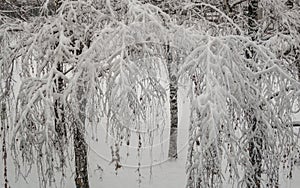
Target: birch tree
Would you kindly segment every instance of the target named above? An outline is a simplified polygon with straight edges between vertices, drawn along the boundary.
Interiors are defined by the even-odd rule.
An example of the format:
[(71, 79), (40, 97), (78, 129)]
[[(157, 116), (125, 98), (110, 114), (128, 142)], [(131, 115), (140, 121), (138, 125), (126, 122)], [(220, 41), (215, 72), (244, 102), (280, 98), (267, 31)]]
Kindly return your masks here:
[[(208, 35), (199, 36), (197, 42), (185, 44), (191, 46), (192, 52), (187, 57), (185, 62), (186, 66), (181, 73), (188, 72), (193, 84), (191, 90), (194, 94), (191, 99), (192, 103), (191, 122), (187, 169), (188, 175), (188, 182), (187, 187), (213, 187), (222, 185), (222, 178), (226, 170), (222, 168), (222, 158), (224, 154), (229, 166), (230, 179), (234, 179), (241, 186), (254, 187), (261, 186), (260, 177), (267, 168), (267, 176), (266, 185), (275, 186), (273, 177), (277, 172), (277, 167), (285, 156), (294, 156), (292, 152), (282, 155), (283, 150), (277, 151), (277, 143), (283, 140), (288, 141), (290, 146), (296, 144), (291, 126), (287, 126), (291, 116), (292, 108), (296, 103), (297, 92), (288, 93), (296, 98), (278, 98), (279, 102), (287, 100), (284, 106), (276, 104), (267, 97), (275, 93), (287, 84), (298, 90), (299, 84), (292, 76), (285, 72), (286, 68), (280, 62), (273, 50), (262, 45), (258, 42), (252, 42), (250, 37), (245, 35), (244, 28), (215, 6), (205, 3), (197, 3), (193, 6), (202, 9), (208, 7), (217, 12), (218, 20), (224, 20), (219, 23), (210, 23), (206, 20), (207, 25), (213, 25), (216, 32), (212, 31), (215, 37)], [(250, 143), (256, 136), (261, 142), (260, 149), (249, 150), (249, 144), (234, 145), (233, 143)], [(204, 27), (205, 25), (193, 22), (195, 17), (190, 17), (189, 22), (209, 31), (213, 27)], [(251, 124), (258, 122), (256, 132), (251, 135)], [(255, 56), (247, 60), (245, 52), (255, 54)], [(272, 131), (278, 141), (270, 142), (275, 137), (267, 135)], [(198, 31), (192, 31), (187, 36), (195, 36)], [(242, 88), (240, 93), (236, 91), (235, 86)], [(230, 141), (223, 148), (222, 144), (227, 142), (228, 137)], [(244, 49), (244, 53), (233, 49)], [(287, 147), (284, 151), (290, 151), (291, 147)], [(190, 12), (198, 10), (194, 7)], [(244, 175), (239, 171), (240, 166)], [(224, 87), (224, 93), (220, 90)], [(250, 113), (246, 109), (252, 109)], [(273, 78), (269, 80), (270, 74)], [(226, 131), (222, 132), (225, 126)], [(273, 160), (263, 160), (269, 158)]]
[(0, 44), (0, 55), (1, 53), (0, 62), (0, 103), (1, 107), (0, 124), (1, 129), (0, 133), (1, 143), (1, 159), (3, 159), (3, 173), (4, 187), (7, 188), (9, 187), (8, 174), (9, 169), (7, 163), (8, 165), (9, 141), (8, 137), (11, 124), (11, 118), (10, 114), (12, 111), (12, 107), (11, 105), (13, 101), (13, 97), (12, 93), (13, 87), (13, 71), (15, 66), (14, 62), (17, 57), (14, 53), (14, 49), (12, 47), (13, 42), (12, 41), (13, 37), (14, 38), (18, 36), (12, 31), (19, 30), (17, 24), (14, 24), (14, 20), (0, 13)]
[[(19, 54), (22, 67), (21, 74), (22, 83), (18, 97), (17, 114), (17, 122), (13, 136), (12, 145), (13, 156), (17, 166), (20, 170), (19, 159), (21, 158), (30, 166), (36, 163), (40, 176), (40, 185), (44, 187), (54, 182), (54, 169), (58, 163), (57, 167), (62, 173), (62, 177), (66, 176), (63, 168), (67, 167), (65, 161), (68, 157), (68, 149), (69, 137), (73, 135), (75, 158), (75, 164), (76, 172), (75, 183), (77, 187), (88, 187), (87, 158), (87, 148), (84, 137), (85, 131), (85, 91), (82, 91), (82, 80), (86, 79), (88, 69), (84, 68), (76, 68), (84, 62), (79, 62), (78, 58), (83, 50), (89, 47), (90, 32), (95, 28), (89, 28), (92, 20), (86, 20), (85, 15), (94, 15), (96, 19), (102, 16), (95, 11), (89, 12), (93, 8), (82, 1), (65, 1), (54, 16), (38, 17), (33, 18), (33, 22), (24, 23), (22, 30), (23, 37), (16, 49)], [(25, 169), (25, 174), (29, 173), (31, 168)], [(69, 124), (65, 123), (67, 118)], [(71, 131), (67, 133), (67, 129)]]
[[(36, 163), (40, 180), (40, 184), (43, 188), (54, 182), (55, 169), (59, 169), (63, 178), (65, 175), (66, 159), (70, 159), (68, 147), (73, 139), (75, 156), (75, 183), (77, 187), (88, 187), (87, 156), (87, 145), (85, 139), (85, 129), (87, 121), (95, 126), (106, 113), (108, 121), (108, 131), (116, 137), (115, 144), (116, 148), (113, 152), (112, 161), (116, 163), (116, 170), (121, 166), (118, 156), (118, 147), (123, 140), (128, 141), (131, 130), (137, 130), (140, 148), (145, 135), (152, 134), (150, 126), (154, 126), (152, 113), (156, 116), (162, 115), (162, 108), (165, 96), (164, 91), (157, 78), (155, 70), (157, 66), (153, 62), (151, 53), (156, 53), (161, 51), (160, 45), (147, 45), (147, 43), (160, 44), (164, 39), (163, 27), (154, 19), (160, 19), (157, 8), (133, 3), (121, 8), (124, 13), (117, 16), (109, 3), (90, 3), (83, 1), (63, 1), (56, 14), (35, 17), (29, 22), (24, 22), (19, 25), (23, 35), (14, 48), (21, 64), (21, 86), (17, 101), (16, 122), (12, 142), (12, 152), (19, 174), (26, 176), (31, 170), (31, 166)], [(21, 158), (27, 166), (20, 165)], [(153, 34), (160, 31), (162, 35)], [(131, 125), (138, 126), (133, 128)]]

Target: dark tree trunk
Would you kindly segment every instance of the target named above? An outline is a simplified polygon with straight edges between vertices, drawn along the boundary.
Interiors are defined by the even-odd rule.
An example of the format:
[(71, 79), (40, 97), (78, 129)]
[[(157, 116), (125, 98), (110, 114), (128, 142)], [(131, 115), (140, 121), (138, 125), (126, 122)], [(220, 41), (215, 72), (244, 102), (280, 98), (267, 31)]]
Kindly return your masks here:
[[(55, 124), (55, 129), (57, 137), (56, 138), (57, 149), (59, 152), (60, 163), (60, 167), (62, 170), (62, 174), (63, 172), (63, 168), (65, 164), (64, 147), (66, 143), (67, 135), (67, 131), (65, 119), (65, 115), (64, 100), (62, 96), (65, 86), (63, 78), (59, 77), (54, 81), (56, 86), (55, 91), (57, 93), (57, 97), (55, 100), (54, 104)], [(57, 71), (63, 74), (64, 70), (64, 62), (58, 62), (57, 67), (56, 66)], [(60, 4), (56, 4), (56, 5), (52, 7), (52, 11), (57, 12), (60, 6)], [(50, 1), (54, 3), (54, 0)], [(59, 1), (60, 0), (56, 1), (59, 2)]]
[(8, 182), (7, 165), (7, 152), (6, 135), (6, 131), (8, 128), (6, 122), (7, 114), (6, 110), (6, 106), (5, 102), (3, 102), (1, 108), (1, 112), (0, 116), (1, 122), (1, 128), (0, 137), (2, 136), (3, 139), (2, 142), (3, 166), (3, 172), (4, 184), (4, 188), (9, 188)]
[(75, 123), (74, 136), (74, 141), (75, 161), (75, 169), (76, 173), (75, 182), (76, 188), (89, 188), (88, 172), (87, 167), (87, 146), (84, 137), (84, 132), (82, 126), (79, 125), (80, 123), (76, 124)]
[(170, 137), (169, 146), (168, 157), (171, 158), (177, 158), (177, 147), (178, 127), (178, 100), (177, 102), (178, 95), (177, 97), (178, 89), (178, 81), (177, 77), (178, 67), (176, 60), (177, 59), (174, 59), (172, 55), (172, 51), (168, 43), (165, 47), (166, 55), (166, 61), (168, 70), (169, 78), (169, 86), (170, 94), (169, 92), (170, 98)]
[(297, 60), (296, 63), (298, 75), (298, 82), (300, 82), (300, 60)]
[[(59, 77), (56, 81), (55, 79), (56, 91), (57, 95), (58, 93), (58, 97), (55, 101), (54, 105), (55, 121), (55, 129), (57, 136), (56, 140), (57, 146), (58, 151), (59, 149), (60, 155), (60, 166), (62, 169), (65, 163), (64, 158), (64, 146), (66, 141), (67, 135), (67, 133), (65, 121), (65, 116), (63, 100), (62, 96), (60, 96), (62, 93), (64, 89), (64, 85), (63, 78)], [(57, 71), (63, 73), (63, 63), (62, 62), (57, 64)]]
[[(75, 117), (74, 132), (74, 141), (75, 163), (75, 167), (76, 175), (75, 180), (76, 188), (89, 188), (88, 171), (88, 163), (87, 148), (87, 144), (85, 140), (85, 129), (86, 109), (87, 99), (85, 95), (85, 87), (86, 83), (87, 82), (82, 79), (80, 79), (76, 82), (78, 82), (77, 95), (78, 113), (78, 117)], [(83, 45), (80, 45), (80, 49), (76, 50), (76, 55), (80, 55), (82, 53)], [(90, 45), (90, 41), (88, 40), (86, 45), (89, 47)]]
[[(251, 137), (249, 139), (249, 146), (248, 150), (251, 164), (251, 169), (248, 173), (248, 177), (247, 186), (249, 188), (260, 188), (261, 186), (262, 164), (262, 135), (263, 137), (261, 130), (258, 130), (260, 125), (259, 124), (260, 121), (257, 120), (257, 115), (255, 111), (256, 110), (251, 107), (249, 107), (249, 109), (246, 113), (248, 123)], [(258, 6), (259, 0), (248, 0), (248, 16), (249, 32), (249, 36), (251, 36), (252, 40), (256, 40), (256, 34), (258, 30), (258, 24), (257, 26), (258, 16)], [(252, 59), (256, 58), (255, 57), (255, 53), (253, 49), (249, 49), (249, 53), (247, 54), (247, 58)]]
[(79, 106), (79, 114), (78, 119), (75, 120), (74, 129), (74, 141), (75, 163), (75, 167), (76, 175), (75, 180), (76, 188), (89, 188), (88, 173), (87, 166), (88, 168), (87, 149), (87, 142), (86, 144), (84, 133), (85, 133), (85, 129), (84, 125), (86, 116), (85, 114), (86, 106), (86, 99), (84, 95), (84, 86), (80, 85), (78, 88), (77, 95), (77, 99)]
[(258, 16), (259, 11), (258, 6), (259, 0), (248, 0), (248, 16), (249, 32), (248, 31), (250, 37), (251, 35), (252, 40), (256, 40), (256, 34), (258, 30), (258, 24), (257, 26)]
[(261, 130), (258, 130), (259, 125), (260, 121), (257, 120), (255, 111), (252, 107), (247, 113), (248, 119), (247, 119), (250, 129), (250, 134), (251, 136), (249, 140), (249, 151), (248, 149), (251, 165), (251, 169), (248, 173), (248, 181), (247, 187), (250, 188), (260, 188), (261, 186), (262, 165), (262, 135), (263, 137)]
[[(169, 81), (170, 109), (170, 137), (169, 146), (168, 157), (170, 158), (174, 158), (174, 159), (178, 157), (177, 150), (178, 125), (178, 102), (177, 98), (178, 92), (178, 80), (177, 76), (178, 68), (178, 58), (175, 59), (173, 55), (174, 55), (175, 51), (172, 55), (172, 50), (170, 47), (169, 43), (168, 43), (164, 46), (166, 62), (168, 71)], [(148, 0), (144, 0), (140, 2), (146, 3), (150, 3), (160, 8), (165, 12), (170, 15), (177, 15), (178, 13), (176, 9), (178, 4), (181, 3), (181, 0), (173, 1), (158, 1)]]

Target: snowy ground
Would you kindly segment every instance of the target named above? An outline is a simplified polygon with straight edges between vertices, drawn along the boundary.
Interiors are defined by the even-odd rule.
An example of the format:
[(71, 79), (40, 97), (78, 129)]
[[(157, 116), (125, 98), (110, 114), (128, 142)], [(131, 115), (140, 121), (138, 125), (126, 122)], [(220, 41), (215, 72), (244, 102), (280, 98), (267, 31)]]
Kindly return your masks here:
[[(90, 147), (89, 150), (89, 173), (90, 187), (93, 188), (147, 188), (165, 188), (169, 187), (176, 188), (184, 188), (186, 179), (185, 170), (185, 166), (187, 147), (187, 141), (188, 135), (187, 131), (189, 122), (189, 110), (188, 101), (183, 102), (186, 97), (183, 93), (180, 97), (181, 100), (179, 108), (180, 109), (179, 114), (179, 136), (178, 140), (179, 150), (179, 155), (177, 160), (171, 161), (167, 161), (168, 136), (168, 132), (167, 128), (161, 137), (158, 137), (152, 148), (153, 153), (152, 157), (149, 152), (150, 147), (144, 149), (141, 154), (142, 157), (141, 162), (143, 167), (141, 170), (141, 176), (139, 179), (139, 174), (137, 170), (138, 157), (137, 156), (137, 148), (132, 147), (128, 148), (124, 148), (120, 151), (124, 154), (129, 153), (129, 156), (121, 159), (123, 167), (117, 170), (117, 175), (114, 169), (114, 164), (109, 164), (111, 159), (111, 152), (109, 147), (105, 142), (105, 127), (98, 126), (97, 131), (92, 130), (87, 137), (88, 137)], [(14, 168), (10, 159), (9, 161), (9, 183), (12, 188), (38, 188), (38, 182), (37, 175), (34, 168), (32, 173), (25, 182), (21, 177), (18, 182), (14, 180), (15, 175), (13, 170)], [(282, 181), (280, 187), (281, 188), (296, 188), (300, 187), (300, 168), (297, 168), (294, 174), (294, 179), (290, 181)], [(66, 179), (63, 183), (52, 187), (74, 188), (74, 175), (70, 172), (69, 172)], [(4, 187), (2, 173), (2, 162), (0, 168), (0, 188)], [(151, 165), (152, 160), (152, 169), (147, 165)], [(227, 185), (226, 188), (232, 187), (233, 186)], [(98, 141), (95, 140), (97, 136)]]

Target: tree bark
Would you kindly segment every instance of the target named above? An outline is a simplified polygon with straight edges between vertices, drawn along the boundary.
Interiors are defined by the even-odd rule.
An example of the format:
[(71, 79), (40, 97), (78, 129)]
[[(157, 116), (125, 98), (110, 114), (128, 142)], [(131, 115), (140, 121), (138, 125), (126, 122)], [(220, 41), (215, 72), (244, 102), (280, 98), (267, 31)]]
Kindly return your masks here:
[(247, 116), (249, 116), (247, 120), (250, 128), (250, 135), (254, 135), (249, 140), (249, 151), (248, 149), (251, 164), (251, 168), (249, 172), (248, 173), (247, 188), (260, 188), (261, 186), (262, 165), (262, 135), (263, 137), (261, 130), (258, 130), (259, 123), (259, 122), (256, 117), (255, 111), (252, 107), (248, 112)]
[[(85, 140), (85, 129), (86, 109), (87, 99), (85, 95), (85, 87), (86, 81), (79, 79), (78, 82), (77, 95), (78, 113), (78, 117), (75, 117), (74, 132), (74, 141), (75, 163), (75, 167), (76, 175), (75, 180), (76, 188), (89, 188), (88, 171), (88, 163), (87, 148), (87, 144)], [(82, 53), (83, 46), (81, 44), (80, 49), (76, 50), (76, 54), (79, 55)], [(88, 47), (90, 46), (90, 42), (89, 40), (87, 45)]]
[[(58, 97), (55, 101), (54, 105), (55, 121), (55, 129), (57, 136), (57, 149), (59, 150), (60, 154), (60, 166), (62, 169), (65, 163), (64, 156), (64, 148), (63, 148), (65, 144), (67, 136), (67, 130), (66, 130), (64, 106), (62, 97), (60, 96), (62, 93), (64, 89), (64, 85), (63, 78), (59, 77), (56, 81), (55, 79), (56, 91), (57, 89), (56, 93), (59, 95)], [(63, 73), (63, 62), (59, 62), (57, 66), (57, 71)]]
[[(262, 125), (258, 125), (259, 123), (256, 116), (255, 110), (251, 107), (249, 107), (249, 108), (246, 112), (247, 120), (249, 125), (250, 133), (248, 133), (252, 136), (249, 138), (249, 146), (248, 150), (251, 164), (251, 170), (249, 170), (248, 174), (247, 187), (250, 188), (261, 188), (262, 162), (262, 131), (257, 129)], [(258, 30), (257, 24), (258, 18), (258, 6), (259, 0), (248, 0), (248, 17), (249, 31), (248, 33), (251, 37), (253, 41), (256, 40), (256, 34)], [(255, 53), (253, 49), (249, 49), (250, 53), (246, 54), (247, 58), (251, 59), (255, 58)]]
[[(55, 129), (57, 137), (56, 138), (56, 142), (57, 146), (56, 146), (59, 152), (60, 163), (60, 167), (62, 170), (62, 174), (63, 172), (63, 168), (65, 164), (64, 147), (66, 142), (67, 136), (67, 132), (65, 118), (65, 111), (64, 104), (62, 96), (61, 96), (63, 92), (65, 87), (63, 78), (59, 77), (53, 82), (55, 82), (56, 90), (57, 97), (54, 102), (55, 125)], [(56, 66), (57, 71), (63, 74), (64, 70), (64, 63), (63, 61), (57, 63), (57, 68)], [(57, 12), (60, 6), (60, 4), (56, 4), (53, 8), (52, 6), (52, 11)], [(54, 3), (54, 0), (51, 1)]]
[(178, 94), (177, 96), (178, 90), (178, 81), (177, 77), (178, 67), (176, 60), (177, 59), (174, 60), (172, 55), (172, 51), (168, 43), (165, 47), (166, 53), (166, 61), (168, 70), (169, 82), (169, 89), (170, 116), (170, 137), (169, 146), (168, 157), (171, 158), (177, 158), (177, 147), (178, 127)]
[(84, 129), (80, 122), (76, 122), (75, 124), (74, 133), (74, 142), (75, 162), (75, 169), (76, 173), (75, 182), (76, 188), (89, 188), (88, 172), (87, 167), (88, 166), (87, 161), (87, 145), (85, 141), (84, 134)]
[(79, 86), (77, 95), (77, 99), (79, 103), (79, 119), (75, 120), (74, 129), (74, 141), (75, 163), (75, 167), (76, 175), (75, 180), (76, 188), (89, 188), (88, 174), (87, 165), (88, 167), (87, 150), (87, 144), (85, 140), (85, 136), (84, 135), (85, 129), (84, 125), (86, 116), (85, 114), (86, 104), (86, 99), (84, 96), (84, 86)]
[(252, 40), (256, 40), (256, 34), (258, 30), (258, 26), (257, 24), (259, 11), (258, 6), (259, 0), (248, 0), (248, 21), (249, 27), (249, 31), (248, 33), (250, 37), (251, 35)]
[(300, 59), (296, 61), (297, 70), (298, 76), (298, 82), (300, 82)]
[[(1, 122), (1, 128), (2, 138), (3, 138), (2, 142), (3, 166), (3, 172), (4, 184), (4, 188), (9, 188), (8, 180), (7, 167), (7, 151), (6, 136), (6, 132), (8, 128), (6, 122), (7, 114), (6, 110), (6, 106), (5, 102), (3, 102), (1, 108), (1, 112), (0, 116)], [(1, 138), (1, 133), (0, 136)]]
[[(177, 150), (178, 124), (178, 102), (177, 98), (178, 92), (178, 80), (177, 76), (178, 68), (178, 64), (177, 59), (173, 58), (172, 50), (170, 47), (170, 45), (168, 41), (164, 46), (166, 62), (168, 71), (169, 83), (169, 91), (170, 119), (170, 137), (169, 144), (168, 157), (171, 158), (175, 159), (178, 157)], [(178, 17), (176, 10), (176, 4), (180, 3), (181, 1), (182, 0), (172, 1), (160, 1), (146, 0), (141, 1), (144, 3), (150, 3), (160, 8), (165, 12), (170, 15), (177, 15)]]

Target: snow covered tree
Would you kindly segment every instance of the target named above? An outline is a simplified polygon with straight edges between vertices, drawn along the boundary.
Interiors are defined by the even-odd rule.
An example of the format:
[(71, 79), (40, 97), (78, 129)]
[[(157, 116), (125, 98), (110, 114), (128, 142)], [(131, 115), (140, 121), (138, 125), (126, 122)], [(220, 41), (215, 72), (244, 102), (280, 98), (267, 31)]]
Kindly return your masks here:
[[(78, 60), (84, 48), (88, 48), (90, 44), (90, 32), (96, 28), (90, 26), (94, 20), (85, 18), (84, 15), (93, 15), (95, 20), (102, 16), (84, 1), (64, 1), (54, 16), (36, 17), (32, 18), (31, 22), (24, 22), (22, 29), (22, 37), (15, 49), (21, 63), (21, 84), (17, 107), (17, 122), (13, 136), (12, 145), (13, 154), (17, 167), (22, 168), (19, 164), (20, 154), (22, 159), (30, 166), (36, 162), (39, 173), (41, 186), (46, 186), (47, 182), (51, 184), (54, 180), (54, 170), (56, 167), (61, 170), (63, 178), (65, 176), (64, 171), (68, 154), (68, 139), (73, 136), (74, 144), (76, 177), (75, 178), (75, 183), (77, 187), (88, 187), (87, 158), (87, 147), (84, 136), (85, 132), (86, 96), (82, 84), (88, 73), (86, 69), (76, 67), (85, 63)], [(25, 175), (29, 172), (31, 168), (25, 169)]]
[[(253, 134), (248, 135), (254, 120), (260, 122), (256, 131), (262, 134), (254, 133), (262, 141), (262, 147), (259, 151), (263, 157), (260, 157), (263, 162), (261, 168), (275, 171), (278, 160), (263, 160), (278, 156), (271, 154), (270, 148), (277, 148), (274, 144), (274, 134), (278, 142), (285, 140), (287, 145), (293, 145), (293, 136), (291, 126), (286, 126), (289, 120), (287, 119), (293, 103), (290, 98), (282, 97), (279, 101), (288, 101), (290, 104), (283, 109), (278, 106), (276, 110), (273, 103), (264, 97), (272, 94), (271, 88), (275, 93), (278, 87), (283, 87), (287, 83), (293, 87), (298, 89), (299, 85), (295, 80), (286, 77), (286, 74), (272, 61), (266, 57), (266, 53), (262, 47), (257, 46), (256, 53), (260, 50), (262, 51), (261, 57), (266, 59), (266, 61), (262, 61), (255, 71), (250, 69), (243, 63), (249, 61), (237, 50), (242, 47), (247, 48), (251, 41), (236, 37), (225, 37), (219, 38), (204, 37), (202, 46), (192, 53), (194, 56), (189, 57), (186, 62), (190, 77), (194, 76), (197, 70), (202, 77), (196, 77), (199, 89), (195, 88), (191, 90), (200, 91), (200, 94), (194, 94), (191, 96), (192, 104), (190, 146), (188, 156), (188, 174), (190, 178), (188, 181), (188, 187), (214, 186), (221, 185), (224, 174), (224, 165), (222, 161), (224, 155), (234, 180), (239, 181), (239, 178), (248, 185), (257, 186), (256, 182), (248, 180), (251, 176), (247, 172), (255, 172), (256, 166), (253, 167), (251, 152), (248, 153), (249, 145), (241, 143), (246, 143), (253, 138)], [(280, 80), (275, 89), (272, 82), (270, 82), (269, 77)], [(283, 117), (278, 117), (275, 111), (279, 108), (283, 111)], [(245, 177), (240, 177), (241, 172), (238, 170), (241, 165), (245, 171)], [(254, 114), (250, 115), (247, 109), (251, 108)], [(251, 121), (247, 118), (249, 115), (255, 119)], [(265, 80), (258, 85), (254, 82)], [(254, 65), (254, 59), (250, 64)], [(261, 101), (262, 105), (256, 101)], [(272, 129), (276, 126), (276, 130)], [(270, 84), (268, 87), (266, 83)]]
[[(229, 169), (231, 179), (243, 186), (252, 187), (257, 187), (261, 185), (260, 177), (265, 173), (268, 178), (264, 182), (269, 186), (276, 186), (276, 181), (272, 176), (276, 175), (278, 171), (277, 167), (285, 156), (293, 157), (294, 153), (288, 152), (282, 155), (283, 150), (277, 151), (277, 144), (283, 140), (287, 142), (285, 151), (290, 151), (297, 144), (294, 140), (294, 136), (290, 125), (292, 108), (296, 104), (297, 92), (299, 84), (286, 70), (274, 51), (259, 42), (255, 42), (243, 32), (244, 26), (237, 23), (218, 8), (210, 4), (204, 3), (188, 4), (190, 19), (187, 23), (199, 26), (196, 31), (192, 29), (186, 38), (197, 35), (201, 27), (202, 33), (206, 29), (215, 36), (198, 35), (199, 39), (195, 42), (190, 42), (185, 46), (191, 46), (192, 51), (186, 59), (184, 68), (180, 73), (188, 72), (193, 82), (192, 108), (190, 138), (190, 145), (188, 155), (188, 187), (213, 187), (222, 185), (222, 178), (225, 174), (223, 156), (225, 155)], [(197, 18), (192, 13), (208, 7), (215, 11), (219, 22), (209, 23), (208, 18), (202, 17), (208, 24), (196, 22)], [(270, 97), (279, 90), (295, 98), (290, 99), (282, 95), (275, 99), (282, 102), (274, 104)], [(291, 86), (295, 91), (285, 91), (285, 84)], [(276, 137), (274, 142), (274, 137), (269, 135), (270, 129)], [(245, 176), (240, 176), (240, 167)]]
[(8, 164), (7, 166), (9, 139), (8, 141), (9, 128), (11, 125), (11, 117), (10, 115), (12, 111), (12, 107), (11, 105), (13, 101), (13, 97), (12, 93), (13, 87), (13, 79), (14, 69), (15, 65), (14, 62), (17, 57), (14, 53), (14, 49), (12, 47), (14, 40), (12, 40), (18, 36), (12, 31), (19, 29), (18, 25), (13, 23), (15, 21), (0, 13), (0, 55), (1, 53), (0, 60), (0, 106), (1, 104), (0, 113), (0, 129), (1, 127), (0, 136), (2, 140), (1, 145), (1, 151), (2, 155), (1, 159), (3, 159), (3, 173), (4, 187), (7, 188), (9, 187), (8, 176)]
[[(163, 111), (165, 92), (158, 79), (156, 59), (155, 54), (162, 54), (161, 44), (165, 37), (163, 26), (155, 19), (161, 19), (157, 8), (152, 6), (143, 6), (130, 2), (120, 9), (125, 14), (115, 14), (109, 2), (64, 1), (55, 14), (34, 17), (28, 22), (20, 23), (21, 36), (14, 47), (14, 54), (18, 56), (17, 61), (21, 67), (20, 78), (22, 82), (18, 95), (16, 110), (16, 121), (12, 141), (12, 152), (18, 171), (25, 176), (30, 172), (32, 164), (36, 164), (39, 172), (41, 187), (54, 182), (55, 169), (59, 169), (65, 177), (66, 160), (70, 159), (69, 146), (72, 139), (74, 143), (76, 177), (75, 181), (76, 187), (88, 187), (87, 156), (87, 145), (85, 139), (85, 129), (88, 124), (97, 125), (106, 114), (109, 134), (115, 135), (115, 146), (118, 147), (124, 140), (129, 143), (129, 138), (132, 131), (137, 133), (140, 140), (139, 147), (144, 141), (146, 136), (153, 133), (152, 129), (156, 130), (160, 123), (155, 123), (157, 119), (164, 115)], [(116, 163), (116, 170), (120, 165), (117, 149), (111, 161)], [(20, 160), (24, 162), (25, 166), (20, 166)]]
[[(166, 62), (170, 80), (170, 97), (171, 121), (169, 158), (177, 157), (176, 144), (178, 124), (177, 90), (179, 82), (190, 85), (190, 100), (191, 106), (187, 168), (187, 187), (221, 187), (224, 180), (230, 180), (242, 187), (278, 186), (278, 166), (282, 164), (292, 170), (295, 153), (298, 148), (293, 130), (292, 113), (299, 110), (299, 88), (298, 73), (294, 68), (300, 66), (294, 63), (299, 60), (299, 4), (293, 3), (288, 5), (279, 0), (223, 1), (147, 1), (148, 3), (132, 0), (123, 1), (113, 0), (101, 1), (69, 0), (61, 2), (45, 1), (38, 16), (26, 17), (18, 12), (1, 14), (0, 39), (1, 44), (0, 69), (10, 71), (1, 71), (0, 103), (4, 104), (1, 113), (1, 126), (7, 125), (7, 116), (10, 104), (6, 102), (12, 91), (10, 87), (14, 66), (19, 68), (21, 85), (19, 90), (14, 118), (16, 122), (11, 143), (13, 156), (19, 172), (25, 176), (29, 173), (33, 164), (37, 165), (42, 188), (54, 182), (55, 169), (61, 170), (61, 176), (65, 177), (66, 160), (71, 159), (70, 146), (74, 147), (75, 163), (75, 183), (78, 188), (89, 188), (86, 133), (87, 126), (101, 124), (105, 118), (107, 134), (111, 135), (112, 162), (117, 170), (122, 167), (121, 144), (136, 146), (139, 157), (143, 146), (152, 145), (155, 131), (160, 132), (164, 123), (164, 107), (166, 91), (159, 81), (162, 62)], [(7, 20), (13, 17), (19, 18), (12, 25)], [(18, 31), (19, 37), (11, 37), (11, 31)], [(142, 165), (138, 160), (138, 171)], [(5, 135), (2, 146), (6, 145)]]

